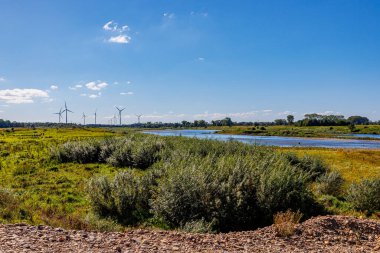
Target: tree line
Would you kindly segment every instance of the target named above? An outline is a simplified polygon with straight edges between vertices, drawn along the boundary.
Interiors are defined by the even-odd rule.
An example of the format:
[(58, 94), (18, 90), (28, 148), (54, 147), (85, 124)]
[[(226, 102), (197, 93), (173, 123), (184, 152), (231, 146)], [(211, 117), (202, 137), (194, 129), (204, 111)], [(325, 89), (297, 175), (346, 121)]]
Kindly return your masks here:
[[(210, 122), (203, 120), (195, 120), (192, 122), (184, 120), (180, 122), (170, 123), (160, 122), (133, 123), (135, 124), (122, 125), (122, 127), (145, 128), (185, 128), (200, 127), (237, 126), (264, 126), (283, 125), (306, 126), (339, 126), (362, 125), (380, 125), (380, 121), (370, 121), (367, 117), (359, 116), (351, 116), (346, 118), (342, 115), (323, 115), (315, 113), (310, 114), (306, 114), (303, 119), (296, 121), (293, 115), (289, 115), (284, 119), (276, 119), (270, 122), (235, 122), (229, 117), (219, 120), (213, 120)], [(78, 127), (82, 125), (78, 124), (67, 124), (47, 122), (19, 122), (0, 119), (0, 128), (25, 127), (25, 128), (42, 127), (63, 127), (61, 126)], [(86, 126), (97, 127), (121, 127), (119, 126), (104, 124), (89, 124)]]

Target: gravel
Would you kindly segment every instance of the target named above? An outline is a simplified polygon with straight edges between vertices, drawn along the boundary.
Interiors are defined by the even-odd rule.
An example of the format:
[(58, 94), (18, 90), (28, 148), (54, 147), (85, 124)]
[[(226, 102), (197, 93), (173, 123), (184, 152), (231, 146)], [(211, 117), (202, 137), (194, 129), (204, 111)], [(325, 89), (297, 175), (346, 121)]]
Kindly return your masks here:
[(18, 224), (0, 225), (0, 252), (103, 252), (209, 252), (309, 252), (343, 252), (380, 252), (380, 221), (343, 216), (323, 216), (313, 218), (298, 225), (295, 235), (287, 238), (277, 237), (272, 226), (252, 231), (237, 232), (214, 234), (196, 234), (174, 231), (149, 230), (133, 229), (122, 233), (112, 232), (99, 232), (68, 230), (40, 225), (32, 226), (25, 224)]

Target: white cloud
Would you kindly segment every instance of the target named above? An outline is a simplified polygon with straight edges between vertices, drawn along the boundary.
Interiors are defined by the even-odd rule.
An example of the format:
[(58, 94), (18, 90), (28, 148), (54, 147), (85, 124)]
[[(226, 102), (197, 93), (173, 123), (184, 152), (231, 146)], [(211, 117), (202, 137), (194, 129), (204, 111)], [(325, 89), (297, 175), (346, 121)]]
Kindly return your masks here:
[(319, 112), (316, 114), (323, 115), (327, 115), (325, 116), (330, 115), (340, 115), (341, 113), (341, 112), (326, 110), (328, 111), (323, 112)]
[(126, 44), (130, 42), (131, 41), (131, 37), (126, 35), (117, 35), (119, 36), (114, 36), (109, 38), (108, 42), (113, 43)]
[(103, 27), (103, 29), (107, 31), (118, 32), (125, 32), (130, 30), (128, 25), (121, 25), (123, 26), (119, 27), (118, 23), (115, 22), (111, 20), (112, 21), (107, 22)]
[(79, 85), (75, 85), (74, 87), (69, 86), (70, 91), (71, 90), (75, 90), (79, 89), (83, 87), (83, 85), (77, 84)]
[(196, 60), (201, 61), (203, 62), (205, 59), (204, 57), (198, 57), (199, 58)]
[(107, 31), (114, 33), (119, 33), (119, 35), (113, 36), (111, 36), (108, 40), (108, 42), (113, 43), (123, 44), (127, 44), (131, 41), (131, 37), (127, 35), (129, 31), (130, 30), (128, 25), (124, 25), (120, 26), (115, 22), (111, 20), (112, 21), (107, 22), (103, 27), (104, 30)]
[(110, 21), (106, 23), (103, 27), (104, 30), (111, 31), (115, 29), (114, 24), (113, 26), (113, 21)]
[(171, 19), (175, 18), (175, 14), (173, 13), (163, 13), (163, 16), (169, 19)]
[(58, 86), (56, 85), (51, 85), (50, 88), (52, 90), (57, 90), (58, 88)]
[(88, 89), (96, 91), (100, 90), (108, 86), (108, 83), (99, 81), (94, 81), (90, 82), (84, 85), (88, 88)]
[(6, 89), (4, 90), (0, 90), (0, 100), (1, 100), (7, 103), (18, 104), (29, 103), (33, 103), (35, 98), (43, 98), (48, 99), (49, 97), (48, 93), (45, 91), (37, 89)]
[(120, 95), (132, 95), (135, 93), (131, 92), (121, 92)]
[(127, 81), (127, 83), (128, 85), (132, 83), (131, 81)]
[(99, 94), (92, 94), (87, 97), (94, 99), (97, 98), (101, 96), (101, 92), (97, 93)]
[(82, 94), (79, 95), (82, 96), (84, 97), (88, 95), (86, 93), (82, 93)]
[(0, 82), (5, 82), (6, 80), (4, 77), (0, 76)]

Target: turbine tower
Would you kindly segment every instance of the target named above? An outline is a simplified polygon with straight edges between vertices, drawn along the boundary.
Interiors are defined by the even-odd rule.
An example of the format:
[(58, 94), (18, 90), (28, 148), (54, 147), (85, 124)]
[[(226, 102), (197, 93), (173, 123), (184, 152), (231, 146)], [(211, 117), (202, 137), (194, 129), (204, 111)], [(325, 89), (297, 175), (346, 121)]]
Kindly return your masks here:
[(59, 123), (61, 123), (62, 115), (64, 111), (63, 112), (61, 107), (60, 110), (60, 111), (56, 113), (52, 113), (55, 114), (59, 115)]
[(118, 116), (114, 115), (113, 120), (113, 124), (116, 125), (117, 123), (117, 117)]
[(61, 112), (63, 113), (64, 111), (65, 113), (65, 121), (67, 125), (68, 120), (67, 116), (67, 112), (69, 112), (74, 113), (72, 111), (67, 108), (67, 105), (65, 100), (65, 110)]
[(97, 123), (97, 109), (96, 109), (94, 114), (95, 118), (95, 126)]
[(140, 124), (140, 119), (142, 115), (141, 114), (139, 115), (136, 114), (138, 120), (138, 124)]
[(121, 112), (127, 108), (125, 107), (121, 109), (117, 107), (115, 108), (118, 110), (119, 114), (119, 123), (121, 126)]
[(83, 117), (83, 125), (86, 125), (85, 120), (86, 120), (86, 116), (83, 112), (82, 119)]

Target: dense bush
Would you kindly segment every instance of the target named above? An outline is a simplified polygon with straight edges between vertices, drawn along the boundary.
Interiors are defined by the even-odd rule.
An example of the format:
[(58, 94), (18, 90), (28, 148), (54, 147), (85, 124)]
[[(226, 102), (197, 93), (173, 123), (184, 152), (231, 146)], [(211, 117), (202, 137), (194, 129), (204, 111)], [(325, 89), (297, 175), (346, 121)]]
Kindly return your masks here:
[(344, 181), (340, 173), (335, 171), (327, 173), (326, 173), (319, 177), (317, 181), (318, 182), (317, 189), (319, 193), (328, 195), (337, 196), (341, 193), (341, 189)]
[(311, 193), (307, 188), (308, 174), (291, 167), (287, 161), (272, 151), (263, 156), (251, 156), (247, 157), (231, 156), (216, 158), (210, 155), (204, 159), (182, 161), (178, 164), (168, 165), (167, 173), (160, 181), (152, 201), (152, 208), (155, 215), (161, 217), (174, 227), (183, 226), (187, 223), (202, 220), (208, 224), (213, 224), (216, 230), (237, 230), (254, 228), (271, 222), (274, 213), (288, 209), (301, 210), (308, 215), (317, 209)]
[(97, 162), (100, 151), (100, 142), (96, 140), (88, 139), (90, 140), (75, 142), (71, 141), (64, 144), (59, 147), (60, 148), (52, 150), (52, 154), (59, 162), (71, 162), (86, 163)]
[(91, 179), (88, 185), (88, 192), (92, 205), (94, 208), (96, 213), (103, 217), (110, 217), (115, 218), (120, 222), (124, 224), (133, 224), (149, 216), (149, 206), (148, 202), (150, 198), (150, 182), (148, 177), (138, 176), (131, 171), (123, 171), (115, 176), (113, 180), (111, 180), (103, 176)]
[(105, 162), (116, 167), (134, 167), (142, 169), (145, 169), (152, 165), (159, 157), (159, 153), (163, 146), (163, 143), (156, 138), (152, 136), (144, 138), (145, 139), (133, 136), (128, 138), (108, 138), (101, 140), (90, 139), (88, 140), (73, 142), (68, 142), (52, 150), (52, 157), (61, 162), (73, 162), (84, 163)]
[(360, 211), (366, 211), (369, 215), (376, 211), (380, 211), (380, 178), (369, 180), (363, 180), (357, 183), (352, 184), (348, 191), (348, 199), (352, 204), (354, 208)]
[[(290, 155), (283, 155), (270, 148), (239, 143), (232, 141), (224, 142), (173, 137), (165, 138), (140, 135), (133, 135), (127, 137), (69, 143), (58, 148), (52, 155), (60, 162), (105, 162), (117, 167), (133, 167), (142, 169), (151, 168), (145, 172), (129, 170), (117, 173), (113, 179), (102, 177), (93, 178), (88, 185), (88, 192), (93, 208), (97, 215), (117, 220), (124, 224), (133, 224), (146, 221), (150, 218), (164, 222), (166, 226), (197, 231), (221, 231), (251, 229), (271, 223), (275, 213), (288, 210), (301, 211), (307, 217), (318, 212), (318, 207), (309, 188), (309, 183), (328, 170), (318, 158), (306, 157), (300, 158)], [(79, 152), (85, 150), (84, 154)]]

